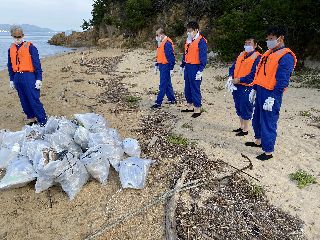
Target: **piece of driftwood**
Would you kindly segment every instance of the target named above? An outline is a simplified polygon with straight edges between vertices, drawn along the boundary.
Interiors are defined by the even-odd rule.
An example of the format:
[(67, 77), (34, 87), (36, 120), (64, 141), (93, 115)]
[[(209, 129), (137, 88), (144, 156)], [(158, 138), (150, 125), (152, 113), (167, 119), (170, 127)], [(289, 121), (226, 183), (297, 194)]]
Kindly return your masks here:
[[(165, 215), (166, 233), (166, 240), (175, 240), (177, 239), (176, 222), (176, 211), (178, 196), (177, 192), (176, 191), (172, 194), (174, 195), (168, 200), (166, 207)], [(187, 172), (188, 171), (184, 170), (180, 178), (177, 182), (175, 186), (175, 189), (180, 189), (182, 186), (185, 180), (187, 173)]]

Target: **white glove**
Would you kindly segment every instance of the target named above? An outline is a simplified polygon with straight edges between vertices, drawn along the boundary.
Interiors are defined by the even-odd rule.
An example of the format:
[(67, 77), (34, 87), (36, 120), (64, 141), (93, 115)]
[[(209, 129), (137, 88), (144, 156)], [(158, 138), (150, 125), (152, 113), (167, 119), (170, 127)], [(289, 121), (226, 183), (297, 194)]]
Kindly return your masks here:
[(256, 90), (252, 89), (249, 95), (249, 100), (251, 104), (254, 104), (256, 97)]
[(198, 71), (196, 75), (195, 81), (196, 80), (201, 80), (202, 78), (202, 72)]
[(158, 67), (156, 61), (154, 64), (154, 74), (158, 74), (157, 73), (159, 70), (159, 65)]
[(235, 87), (232, 81), (232, 77), (229, 77), (225, 86), (225, 87), (227, 90), (227, 91), (232, 93), (233, 91), (237, 90), (237, 87)]
[(181, 67), (180, 68), (179, 72), (181, 77), (182, 75), (183, 77), (184, 73), (185, 68)]
[(170, 76), (172, 77), (174, 74), (174, 70), (170, 70)]
[(13, 81), (10, 81), (10, 87), (13, 91), (15, 88), (15, 86)]
[(272, 108), (274, 104), (275, 99), (271, 97), (268, 97), (265, 101), (264, 106), (263, 104), (263, 109), (266, 111), (272, 111)]
[(35, 87), (36, 89), (40, 89), (42, 86), (42, 81), (40, 80), (36, 80)]

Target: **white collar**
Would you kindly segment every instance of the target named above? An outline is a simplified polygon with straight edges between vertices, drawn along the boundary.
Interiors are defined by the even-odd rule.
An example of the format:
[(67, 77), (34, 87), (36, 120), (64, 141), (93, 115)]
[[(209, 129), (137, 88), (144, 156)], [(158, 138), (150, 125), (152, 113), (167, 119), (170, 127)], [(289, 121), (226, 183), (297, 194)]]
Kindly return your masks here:
[(199, 30), (198, 33), (196, 35), (193, 39), (193, 40), (197, 40), (195, 39), (199, 38), (200, 34)]

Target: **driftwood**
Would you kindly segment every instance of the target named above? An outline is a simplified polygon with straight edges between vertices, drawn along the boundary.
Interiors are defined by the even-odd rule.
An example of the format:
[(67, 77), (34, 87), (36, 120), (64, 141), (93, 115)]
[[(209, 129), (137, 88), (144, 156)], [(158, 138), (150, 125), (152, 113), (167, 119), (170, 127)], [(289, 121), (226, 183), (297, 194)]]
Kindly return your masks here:
[[(176, 222), (176, 211), (178, 195), (176, 191), (172, 194), (174, 195), (168, 200), (166, 207), (166, 212), (165, 216), (166, 220), (165, 222), (166, 226), (166, 239), (169, 240), (175, 240), (177, 239)], [(185, 180), (187, 173), (187, 172), (188, 171), (184, 170), (180, 179), (179, 178), (176, 184), (175, 189), (177, 189), (181, 188)]]

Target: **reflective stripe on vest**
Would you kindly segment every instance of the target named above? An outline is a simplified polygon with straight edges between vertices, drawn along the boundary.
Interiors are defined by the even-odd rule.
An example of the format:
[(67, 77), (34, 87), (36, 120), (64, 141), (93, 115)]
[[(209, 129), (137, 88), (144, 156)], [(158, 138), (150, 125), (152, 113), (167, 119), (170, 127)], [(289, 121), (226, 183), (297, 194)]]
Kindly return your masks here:
[[(245, 58), (247, 54), (246, 52), (241, 52), (236, 61), (234, 73), (234, 78), (239, 78), (247, 76), (251, 71), (255, 61), (257, 58), (258, 57), (262, 55), (258, 52), (256, 51), (249, 57)], [(245, 86), (249, 86), (249, 84), (243, 83), (238, 83)]]
[(18, 49), (17, 50), (17, 46), (14, 44), (11, 45), (10, 50), (10, 58), (12, 66), (13, 71), (16, 72), (34, 72), (35, 70), (32, 62), (32, 58), (30, 52), (30, 48), (31, 42), (24, 42), (20, 48)]
[(202, 38), (204, 39), (207, 44), (207, 40), (203, 37), (201, 35), (196, 39), (192, 41), (192, 42), (188, 44), (187, 42), (185, 45), (185, 62), (189, 64), (200, 64), (199, 47), (199, 43)]
[(273, 90), (276, 84), (276, 74), (278, 69), (279, 61), (285, 54), (290, 53), (294, 58), (294, 67), (296, 66), (297, 60), (295, 54), (288, 48), (284, 48), (272, 53), (272, 50), (268, 50), (267, 52), (263, 54), (261, 59), (258, 65), (253, 84), (255, 84), (265, 88), (269, 90)]
[(174, 49), (174, 45), (172, 40), (168, 37), (163, 41), (162, 41), (160, 45), (157, 49), (157, 63), (162, 64), (168, 64), (168, 61), (165, 54), (165, 50), (164, 48), (166, 43), (169, 41), (172, 45), (173, 51)]

